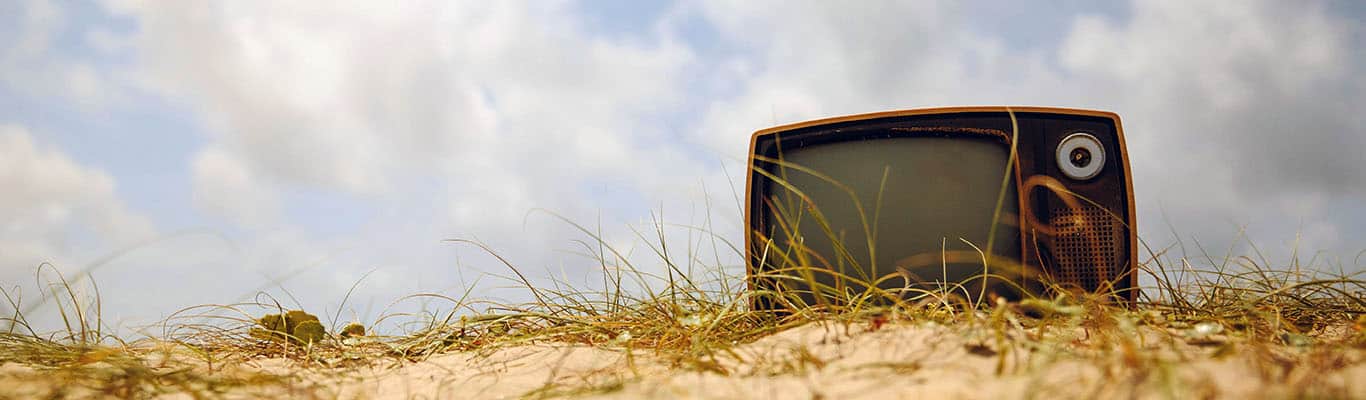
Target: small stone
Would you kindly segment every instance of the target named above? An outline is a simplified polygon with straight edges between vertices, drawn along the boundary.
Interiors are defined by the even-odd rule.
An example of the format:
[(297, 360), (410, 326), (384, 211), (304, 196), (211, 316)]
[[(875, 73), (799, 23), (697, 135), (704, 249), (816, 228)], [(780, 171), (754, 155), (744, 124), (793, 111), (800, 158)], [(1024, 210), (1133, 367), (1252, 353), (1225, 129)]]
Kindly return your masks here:
[(1186, 337), (1193, 339), (1204, 339), (1222, 332), (1223, 328), (1221, 324), (1214, 322), (1202, 322), (1197, 324), (1187, 331)]

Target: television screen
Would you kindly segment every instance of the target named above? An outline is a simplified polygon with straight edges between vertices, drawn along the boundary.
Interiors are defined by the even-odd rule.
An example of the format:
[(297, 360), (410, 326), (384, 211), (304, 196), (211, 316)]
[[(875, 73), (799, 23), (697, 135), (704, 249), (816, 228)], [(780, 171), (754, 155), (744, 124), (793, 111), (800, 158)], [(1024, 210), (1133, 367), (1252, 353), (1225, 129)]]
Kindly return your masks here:
[[(781, 251), (805, 248), (812, 265), (826, 265), (855, 282), (875, 281), (889, 273), (903, 274), (910, 279), (893, 278), (877, 285), (885, 289), (904, 288), (935, 289), (939, 282), (970, 282), (965, 288), (975, 292), (981, 287), (969, 278), (983, 274), (983, 257), (994, 222), (996, 239), (990, 242), (996, 263), (1005, 266), (1017, 265), (1020, 252), (1017, 199), (1013, 182), (1002, 187), (1009, 154), (1008, 144), (996, 137), (959, 136), (955, 137), (924, 137), (870, 138), (803, 147), (784, 152), (777, 171), (791, 190), (777, 181), (770, 181), (768, 192), (776, 203), (765, 212), (770, 238), (800, 238), (800, 243), (777, 244)], [(840, 284), (832, 274), (815, 274), (821, 282), (832, 287)], [(1004, 188), (1005, 196), (998, 214), (997, 203)], [(856, 291), (862, 286), (843, 282)]]

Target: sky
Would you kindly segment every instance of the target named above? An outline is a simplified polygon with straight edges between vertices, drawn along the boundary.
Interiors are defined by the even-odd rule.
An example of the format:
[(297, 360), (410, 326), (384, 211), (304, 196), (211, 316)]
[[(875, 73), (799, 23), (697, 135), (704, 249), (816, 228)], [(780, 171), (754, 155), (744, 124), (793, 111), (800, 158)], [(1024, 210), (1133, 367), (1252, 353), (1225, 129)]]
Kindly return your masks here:
[(1356, 1), (942, 1), (499, 1), (495, 2), (251, 1), (222, 2), (5, 0), (0, 9), (0, 285), (30, 305), (42, 296), (38, 265), (97, 284), (106, 325), (121, 329), (152, 323), (190, 305), (235, 303), (263, 291), (288, 304), (365, 322), (417, 292), (524, 300), (504, 263), (473, 245), (445, 239), (477, 239), (542, 286), (558, 280), (587, 288), (602, 280), (576, 222), (652, 272), (664, 268), (647, 241), (662, 233), (675, 256), (742, 275), (741, 259), (717, 240), (740, 241), (745, 148), (752, 131), (784, 123), (863, 112), (955, 105), (1032, 105), (1112, 110), (1122, 117), (1134, 176), (1140, 237), (1157, 251), (1262, 253), (1272, 264), (1289, 264), (1294, 257), (1329, 270), (1361, 271), (1366, 241), (1366, 29), (1366, 7)]

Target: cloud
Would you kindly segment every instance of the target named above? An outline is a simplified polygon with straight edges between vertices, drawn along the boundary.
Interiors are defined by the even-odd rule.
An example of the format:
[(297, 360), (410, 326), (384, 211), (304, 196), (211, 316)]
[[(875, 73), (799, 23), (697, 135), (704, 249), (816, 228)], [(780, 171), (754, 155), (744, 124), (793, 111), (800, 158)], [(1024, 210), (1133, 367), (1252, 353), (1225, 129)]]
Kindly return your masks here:
[[(664, 176), (691, 180), (707, 172), (687, 150), (672, 146), (671, 127), (659, 123), (685, 100), (688, 82), (683, 77), (697, 61), (684, 45), (666, 33), (622, 40), (594, 35), (585, 28), (569, 4), (416, 2), (377, 10), (368, 3), (294, 3), (287, 7), (240, 4), (211, 8), (132, 3), (114, 4), (119, 13), (135, 18), (141, 29), (127, 41), (138, 50), (137, 73), (144, 87), (189, 105), (211, 130), (211, 149), (196, 159), (196, 186), (200, 200), (223, 199), (209, 207), (235, 214), (245, 221), (255, 219), (257, 199), (238, 200), (206, 193), (214, 188), (232, 188), (224, 179), (250, 171), (251, 194), (310, 188), (383, 205), (420, 185), (446, 204), (439, 223), (468, 234), (520, 234), (522, 217), (533, 207), (547, 207), (582, 218), (598, 208), (585, 188), (605, 179), (622, 187), (621, 191), (666, 194), (676, 191)], [(281, 198), (284, 192), (260, 196)]]
[(135, 41), (142, 59), (141, 76), (155, 89), (190, 102), (211, 125), (218, 144), (258, 172), (284, 182), (368, 194), (388, 189), (391, 177), (428, 172), (466, 177), (487, 170), (508, 170), (536, 175), (544, 164), (561, 164), (589, 174), (606, 171), (623, 172), (639, 151), (632, 142), (641, 135), (626, 116), (652, 112), (676, 101), (678, 89), (670, 77), (689, 56), (685, 50), (666, 41), (646, 44), (622, 43), (587, 36), (561, 6), (534, 8), (511, 2), (484, 4), (416, 3), (376, 11), (366, 3), (328, 4), (295, 3), (289, 7), (258, 7), (246, 4), (207, 9), (196, 7), (130, 7), (142, 28)]
[(1322, 4), (1288, 4), (1277, 2), (1244, 2), (1181, 4), (1164, 2), (1135, 2), (1130, 21), (1118, 21), (1092, 16), (1078, 18), (1059, 55), (1065, 67), (1081, 83), (1097, 89), (1090, 97), (1115, 106), (1125, 116), (1138, 188), (1158, 195), (1146, 197), (1140, 212), (1147, 215), (1146, 225), (1158, 230), (1158, 204), (1174, 217), (1176, 226), (1214, 237), (1210, 230), (1230, 232), (1235, 224), (1251, 224), (1256, 238), (1291, 237), (1306, 224), (1316, 247), (1350, 251), (1363, 245), (1361, 221), (1341, 220), (1334, 215), (1366, 199), (1366, 176), (1360, 173), (1366, 141), (1366, 122), (1356, 110), (1366, 109), (1366, 68), (1353, 41), (1355, 20), (1330, 13)]
[(70, 19), (66, 9), (57, 3), (38, 0), (26, 0), (13, 5), (20, 10), (16, 14), (0, 18), (0, 23), (11, 23), (17, 32), (12, 36), (0, 38), (0, 88), (7, 88), (26, 95), (40, 98), (50, 96), (58, 98), (65, 102), (77, 105), (86, 110), (95, 110), (104, 108), (123, 96), (122, 88), (114, 84), (109, 76), (94, 65), (91, 60), (66, 54), (58, 45), (70, 28)]
[(1247, 225), (1254, 240), (1281, 244), (1304, 226), (1306, 250), (1327, 249), (1349, 252), (1361, 246), (1362, 221), (1342, 221), (1339, 211), (1363, 200), (1362, 148), (1366, 148), (1366, 121), (1354, 110), (1364, 108), (1362, 59), (1352, 42), (1354, 25), (1349, 18), (1335, 16), (1322, 6), (1259, 2), (1203, 3), (1133, 2), (1125, 17), (1079, 15), (1051, 41), (1057, 46), (1011, 47), (1004, 44), (1011, 33), (983, 30), (970, 4), (874, 2), (836, 9), (822, 2), (772, 3), (711, 1), (694, 10), (716, 26), (724, 40), (747, 48), (720, 65), (715, 76), (739, 83), (736, 94), (712, 103), (693, 139), (742, 157), (746, 133), (762, 127), (833, 115), (939, 105), (990, 104), (1051, 105), (1114, 110), (1124, 117), (1139, 198), (1140, 232), (1159, 246), (1172, 240), (1166, 224), (1169, 219), (1182, 236), (1221, 244), (1233, 240), (1240, 225)]
[(73, 271), (92, 258), (110, 253), (152, 236), (156, 231), (150, 222), (127, 208), (117, 194), (114, 180), (107, 174), (97, 169), (78, 164), (60, 151), (39, 145), (25, 127), (9, 124), (0, 124), (0, 187), (6, 188), (5, 195), (0, 197), (0, 259), (1, 281), (15, 284), (41, 263), (50, 262), (67, 271)]
[[(1161, 2), (1135, 2), (1122, 17), (1082, 15), (1056, 30), (1053, 46), (1011, 47), (1007, 31), (984, 30), (970, 3), (870, 3), (838, 8), (819, 2), (784, 4), (714, 1), (679, 5), (669, 18), (698, 17), (719, 34), (718, 44), (741, 50), (703, 61), (667, 18), (654, 31), (624, 40), (590, 34), (570, 5), (531, 7), (520, 3), (466, 4), (413, 3), (377, 11), (365, 5), (262, 7), (240, 4), (215, 8), (126, 5), (120, 10), (138, 20), (140, 32), (129, 40), (139, 53), (138, 74), (149, 89), (187, 102), (212, 130), (212, 144), (195, 160), (197, 202), (249, 226), (291, 217), (269, 209), (292, 188), (309, 187), (389, 205), (395, 193), (429, 193), (441, 205), (429, 209), (453, 235), (529, 239), (519, 224), (529, 209), (547, 206), (583, 220), (605, 206), (618, 218), (638, 218), (644, 208), (620, 203), (666, 199), (673, 208), (697, 201), (697, 195), (678, 196), (680, 183), (703, 179), (713, 190), (729, 189), (708, 156), (742, 157), (749, 131), (779, 123), (877, 110), (963, 104), (1031, 104), (1111, 109), (1124, 115), (1134, 161), (1143, 234), (1165, 243), (1167, 216), (1181, 234), (1219, 241), (1247, 223), (1258, 236), (1291, 237), (1300, 226), (1311, 226), (1316, 247), (1351, 246), (1352, 227), (1332, 228), (1331, 209), (1361, 198), (1361, 176), (1362, 119), (1346, 111), (1362, 104), (1359, 59), (1350, 57), (1351, 24), (1317, 6), (1293, 7), (1265, 1), (1183, 7)], [(689, 92), (701, 87), (730, 87), (725, 95), (699, 98)], [(634, 195), (597, 202), (602, 189)], [(693, 119), (675, 115), (691, 108), (705, 111)], [(1169, 179), (1198, 171), (1202, 179)], [(682, 118), (683, 127), (660, 126)]]
[[(1013, 8), (1005, 25), (963, 2), (860, 3), (718, 1), (680, 2), (639, 31), (615, 32), (588, 25), (577, 2), (410, 2), (375, 8), (371, 2), (235, 2), (207, 7), (164, 2), (110, 1), (109, 9), (138, 28), (130, 30), (96, 28), (79, 36), (95, 51), (126, 56), (131, 62), (110, 66), (51, 51), (71, 23), (59, 7), (34, 6), (17, 39), (0, 56), (6, 86), (20, 87), (21, 81), (62, 83), (25, 90), (80, 98), (131, 86), (179, 111), (187, 109), (205, 144), (185, 156), (195, 207), (241, 228), (242, 262), (216, 268), (278, 273), (316, 266), (288, 283), (304, 302), (333, 302), (359, 276), (377, 267), (372, 294), (383, 301), (503, 268), (472, 249), (439, 242), (442, 238), (476, 236), (537, 277), (566, 263), (569, 269), (592, 264), (551, 250), (574, 249), (572, 229), (528, 210), (545, 206), (593, 228), (600, 216), (608, 241), (630, 247), (636, 235), (621, 224), (642, 222), (663, 205), (666, 221), (699, 224), (709, 203), (718, 234), (737, 241), (740, 213), (730, 191), (744, 183), (738, 164), (751, 131), (776, 124), (849, 113), (958, 104), (1025, 104), (1110, 109), (1124, 116), (1137, 182), (1142, 231), (1147, 238), (1165, 235), (1164, 213), (1182, 235), (1219, 240), (1247, 223), (1255, 237), (1290, 240), (1297, 229), (1312, 247), (1353, 251), (1365, 232), (1361, 212), (1338, 212), (1361, 203), (1363, 139), (1362, 55), (1354, 46), (1360, 27), (1324, 8), (1257, 1), (1215, 4), (1135, 2), (1123, 13), (1040, 19), (1012, 15), (1038, 7)], [(67, 251), (37, 240), (34, 254)], [(12, 71), (65, 71), (48, 77)], [(675, 249), (692, 249), (694, 237), (687, 237)], [(651, 252), (637, 245), (633, 256), (649, 258)], [(728, 177), (714, 159), (730, 160)]]
[[(970, 10), (957, 3), (921, 3), (865, 2), (851, 8), (818, 2), (783, 4), (753, 2), (709, 1), (696, 10), (715, 25), (727, 40), (744, 44), (752, 50), (738, 55), (728, 64), (741, 66), (736, 72), (718, 75), (741, 84), (738, 95), (712, 103), (697, 133), (701, 142), (722, 144), (728, 153), (743, 152), (749, 133), (765, 126), (835, 115), (942, 105), (1008, 103), (1065, 104), (1071, 94), (1060, 84), (1057, 72), (1045, 68), (1041, 53), (1006, 50), (1001, 40), (972, 29)], [(1061, 87), (1061, 93), (1048, 93)]]
[(279, 217), (279, 204), (272, 187), (260, 181), (244, 163), (233, 155), (217, 148), (209, 148), (196, 155), (192, 162), (193, 198), (196, 205), (204, 210), (248, 227), (258, 227), (276, 222)]
[[(483, 3), (411, 2), (378, 9), (368, 2), (235, 3), (212, 8), (116, 1), (111, 10), (138, 23), (134, 35), (105, 40), (126, 45), (137, 53), (132, 73), (140, 87), (190, 109), (208, 130), (208, 143), (192, 160), (194, 199), (200, 208), (261, 234), (289, 232), (288, 246), (344, 251), (345, 257), (327, 259), (316, 274), (355, 276), (382, 265), (391, 274), (420, 275), (450, 267), (456, 245), (440, 243), (446, 237), (478, 238), (534, 271), (569, 257), (572, 264), (587, 261), (554, 253), (581, 236), (568, 227), (528, 211), (545, 207), (587, 224), (603, 214), (604, 225), (621, 233), (620, 222), (641, 219), (656, 203), (689, 204), (696, 179), (713, 171), (691, 149), (678, 147), (674, 128), (662, 123), (688, 100), (688, 77), (699, 60), (671, 33), (661, 31), (627, 39), (602, 36), (585, 27), (572, 3)], [(294, 282), (314, 288), (299, 297), (332, 301), (351, 284), (321, 288), (310, 281), (334, 284), (336, 279), (302, 275)], [(246, 239), (247, 258), (290, 251), (280, 242)], [(299, 198), (347, 199), (347, 209), (322, 211)], [(345, 228), (319, 229), (309, 222), (357, 219)], [(493, 259), (472, 263), (501, 274), (507, 271)], [(467, 260), (477, 251), (461, 248)], [(412, 292), (385, 293), (393, 299)], [(281, 255), (291, 261), (309, 257)]]

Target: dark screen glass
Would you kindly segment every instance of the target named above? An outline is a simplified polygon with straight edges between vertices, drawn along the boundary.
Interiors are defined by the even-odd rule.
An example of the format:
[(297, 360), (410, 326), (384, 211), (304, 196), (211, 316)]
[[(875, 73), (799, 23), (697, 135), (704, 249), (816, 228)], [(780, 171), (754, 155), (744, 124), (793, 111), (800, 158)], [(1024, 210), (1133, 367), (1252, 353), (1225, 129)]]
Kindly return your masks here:
[[(985, 252), (1010, 148), (999, 140), (981, 137), (898, 137), (834, 142), (784, 150), (781, 156), (787, 168), (771, 164), (769, 170), (806, 195), (828, 224), (828, 231), (794, 193), (777, 182), (767, 183), (764, 223), (775, 250), (793, 250), (802, 246), (808, 250), (808, 264), (827, 266), (853, 278), (880, 277), (903, 268), (906, 279), (896, 278), (878, 285), (887, 289), (908, 287), (926, 289), (939, 288), (937, 282), (958, 282), (983, 273), (982, 257), (960, 237)], [(1017, 265), (1020, 252), (1017, 199), (1013, 180), (1008, 184), (992, 248), (994, 273), (1009, 274), (1007, 266)], [(837, 285), (831, 275), (817, 274), (817, 280), (831, 286)], [(831, 236), (843, 243), (848, 255), (841, 256)], [(840, 185), (790, 166), (806, 167)], [(973, 297), (981, 287), (979, 280), (967, 287)], [(855, 198), (863, 206), (863, 218), (855, 205)], [(875, 253), (869, 252), (869, 243), (874, 245)], [(771, 256), (767, 265), (777, 264)]]

